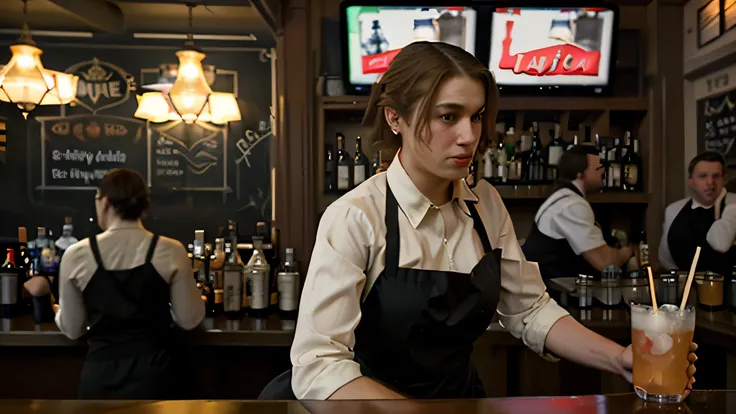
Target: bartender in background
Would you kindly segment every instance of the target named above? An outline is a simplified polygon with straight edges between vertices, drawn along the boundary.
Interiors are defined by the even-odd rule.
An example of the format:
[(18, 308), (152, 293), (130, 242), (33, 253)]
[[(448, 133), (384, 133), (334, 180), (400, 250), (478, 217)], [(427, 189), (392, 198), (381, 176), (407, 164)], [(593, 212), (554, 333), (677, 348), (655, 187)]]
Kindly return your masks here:
[(161, 400), (183, 398), (182, 389), (173, 339), (172, 321), (186, 330), (196, 328), (204, 318), (205, 308), (193, 278), (192, 265), (185, 249), (178, 241), (152, 234), (143, 228), (140, 218), (149, 205), (148, 187), (139, 173), (127, 169), (114, 169), (106, 174), (95, 196), (97, 219), (104, 232), (74, 244), (65, 252), (60, 271), (60, 309), (56, 316), (56, 322), (61, 331), (72, 340), (86, 335), (89, 348), (80, 380), (79, 395), (81, 399), (120, 399)]
[(672, 203), (666, 209), (661, 242), (659, 248), (659, 257), (661, 265), (667, 269), (689, 269), (698, 245), (701, 249), (697, 267), (698, 271), (712, 271), (722, 275), (730, 275), (736, 258), (736, 249), (732, 248), (736, 235), (736, 194), (727, 192), (724, 186), (726, 167), (724, 157), (716, 152), (706, 151), (693, 158), (688, 167), (688, 186), (691, 192), (691, 196)]
[(580, 274), (589, 275), (598, 275), (610, 265), (622, 267), (635, 255), (630, 247), (616, 248), (608, 246), (601, 230), (596, 224), (594, 212), (585, 197), (586, 192), (598, 191), (601, 186), (602, 168), (597, 150), (594, 146), (578, 145), (563, 154), (559, 164), (559, 179), (555, 185), (555, 189), (539, 209), (532, 225), (532, 229), (522, 248), (527, 260), (538, 263), (542, 276), (545, 280), (560, 277), (575, 277)]

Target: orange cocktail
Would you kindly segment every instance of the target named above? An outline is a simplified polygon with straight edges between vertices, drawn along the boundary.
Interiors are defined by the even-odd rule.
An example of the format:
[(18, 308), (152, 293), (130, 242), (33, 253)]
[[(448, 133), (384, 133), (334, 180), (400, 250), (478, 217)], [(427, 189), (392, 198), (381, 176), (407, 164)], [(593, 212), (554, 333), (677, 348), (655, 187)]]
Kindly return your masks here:
[(632, 305), (631, 310), (632, 328), (633, 374), (633, 385), (638, 396), (648, 401), (678, 403), (682, 400), (681, 396), (688, 384), (687, 370), (689, 365), (688, 356), (693, 337), (695, 324), (695, 311), (692, 305), (681, 311), (673, 305), (662, 305), (655, 314), (651, 306), (639, 305)]

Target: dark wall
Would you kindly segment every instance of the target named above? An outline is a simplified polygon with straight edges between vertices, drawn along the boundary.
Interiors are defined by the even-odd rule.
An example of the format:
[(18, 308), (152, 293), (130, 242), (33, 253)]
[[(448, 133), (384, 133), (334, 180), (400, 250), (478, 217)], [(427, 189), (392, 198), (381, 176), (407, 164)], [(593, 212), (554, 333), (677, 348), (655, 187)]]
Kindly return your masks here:
[[(202, 191), (178, 190), (163, 186), (152, 186), (152, 207), (143, 222), (149, 230), (179, 239), (186, 244), (193, 238), (192, 231), (204, 228), (209, 242), (218, 234), (229, 218), (239, 222), (241, 235), (253, 233), (257, 221), (270, 219), (270, 137), (251, 145), (248, 165), (242, 159), (243, 150), (236, 147), (236, 142), (245, 137), (247, 129), (258, 133), (259, 127), (270, 127), (271, 81), (271, 63), (258, 48), (248, 51), (208, 51), (204, 63), (214, 65), (219, 69), (237, 72), (238, 99), (243, 119), (227, 126), (226, 158), (219, 154), (218, 167), (226, 169), (228, 190)], [(35, 238), (37, 225), (47, 225), (58, 237), (65, 216), (72, 216), (75, 226), (75, 235), (81, 239), (99, 231), (94, 211), (94, 190), (40, 190), (42, 153), (40, 117), (59, 117), (62, 107), (38, 107), (25, 121), (15, 105), (0, 102), (0, 116), (7, 120), (7, 148), (5, 165), (0, 162), (0, 236), (16, 236), (18, 225), (29, 228), (29, 238)], [(42, 62), (49, 69), (64, 70), (77, 63), (97, 59), (120, 67), (133, 77), (141, 94), (141, 69), (156, 68), (165, 63), (177, 63), (176, 48), (148, 46), (94, 45), (72, 46), (39, 43), (43, 49)], [(115, 107), (98, 111), (97, 115), (123, 117), (127, 125), (142, 125), (145, 138), (149, 125), (130, 122), (137, 107), (135, 92), (131, 92), (130, 99)], [(213, 89), (232, 93), (234, 77), (218, 75)], [(178, 136), (194, 141), (199, 126), (178, 126)], [(64, 108), (64, 116), (90, 114), (90, 109), (78, 105)], [(6, 43), (0, 45), (0, 62), (8, 62), (10, 53)], [(148, 154), (145, 150), (131, 153), (129, 161), (139, 161)], [(156, 79), (155, 73), (152, 79), (146, 74), (146, 83)], [(155, 154), (155, 137), (151, 150)], [(99, 139), (113, 139), (105, 136)]]

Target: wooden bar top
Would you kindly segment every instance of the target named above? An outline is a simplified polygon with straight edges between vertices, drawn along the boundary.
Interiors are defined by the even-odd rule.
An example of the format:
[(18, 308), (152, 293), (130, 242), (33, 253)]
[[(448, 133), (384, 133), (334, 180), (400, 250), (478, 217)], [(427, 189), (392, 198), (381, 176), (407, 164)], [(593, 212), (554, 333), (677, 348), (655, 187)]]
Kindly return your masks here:
[(80, 401), (58, 400), (0, 400), (0, 411), (4, 414), (108, 414), (177, 414), (181, 413), (264, 414), (365, 414), (382, 413), (421, 414), (469, 413), (478, 414), (525, 414), (529, 413), (562, 414), (639, 414), (660, 413), (699, 414), (720, 414), (733, 413), (736, 409), (736, 391), (695, 391), (684, 403), (677, 405), (659, 405), (642, 401), (635, 394), (597, 395), (574, 397), (553, 397), (444, 400), (362, 401), (167, 401), (157, 402), (135, 401)]

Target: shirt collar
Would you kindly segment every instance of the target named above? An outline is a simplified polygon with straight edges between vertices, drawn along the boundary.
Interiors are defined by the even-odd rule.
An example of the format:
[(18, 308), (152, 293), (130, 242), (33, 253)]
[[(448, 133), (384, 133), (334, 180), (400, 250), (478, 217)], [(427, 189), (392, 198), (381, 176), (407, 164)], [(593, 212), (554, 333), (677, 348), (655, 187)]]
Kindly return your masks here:
[(139, 220), (132, 221), (128, 220), (117, 220), (111, 224), (107, 229), (107, 231), (113, 230), (130, 229), (142, 229), (144, 228), (141, 221)]
[(703, 205), (693, 198), (692, 201), (691, 208), (694, 209), (701, 207), (705, 209), (709, 209), (713, 207), (713, 205), (707, 206)]
[[(417, 228), (429, 210), (434, 207), (433, 203), (419, 191), (401, 164), (399, 157), (400, 149), (395, 156), (387, 171), (387, 181), (400, 207), (414, 228)], [(478, 198), (470, 188), (465, 179), (458, 179), (453, 184), (453, 192), (451, 202), (455, 200), (461, 200), (473, 202), (478, 202)]]

